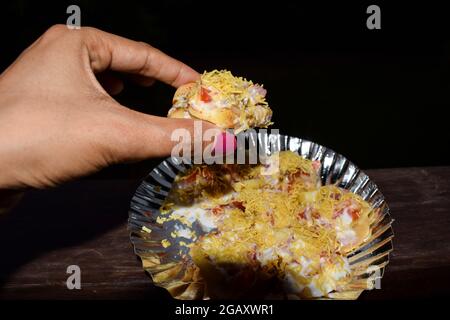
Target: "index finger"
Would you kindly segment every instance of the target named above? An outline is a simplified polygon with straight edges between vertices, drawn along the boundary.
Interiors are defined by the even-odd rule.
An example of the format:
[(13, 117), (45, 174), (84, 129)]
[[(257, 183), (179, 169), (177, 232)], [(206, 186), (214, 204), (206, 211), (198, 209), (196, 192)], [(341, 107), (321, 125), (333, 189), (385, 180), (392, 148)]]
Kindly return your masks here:
[(185, 64), (169, 56), (148, 44), (131, 40), (93, 28), (84, 28), (87, 35), (85, 39), (91, 67), (94, 72), (99, 72), (109, 69), (120, 72), (130, 73), (159, 80), (177, 88), (184, 84), (195, 81), (200, 77), (199, 73), (194, 70)]

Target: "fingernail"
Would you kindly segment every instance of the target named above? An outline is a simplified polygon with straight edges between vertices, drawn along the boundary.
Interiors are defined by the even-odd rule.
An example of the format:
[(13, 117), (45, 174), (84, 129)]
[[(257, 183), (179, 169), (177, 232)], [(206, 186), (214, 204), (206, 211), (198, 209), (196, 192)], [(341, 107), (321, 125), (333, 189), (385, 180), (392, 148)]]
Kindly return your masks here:
[(230, 153), (234, 152), (236, 149), (237, 144), (235, 135), (225, 131), (220, 134), (220, 135), (216, 136), (215, 143), (213, 149), (215, 155), (229, 154)]

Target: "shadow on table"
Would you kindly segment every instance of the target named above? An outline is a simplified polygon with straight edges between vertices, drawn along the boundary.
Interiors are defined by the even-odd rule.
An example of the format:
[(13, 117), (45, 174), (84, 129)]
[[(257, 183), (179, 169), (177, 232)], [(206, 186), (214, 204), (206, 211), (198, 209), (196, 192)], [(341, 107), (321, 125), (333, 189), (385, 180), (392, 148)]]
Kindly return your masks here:
[(27, 192), (22, 200), (15, 209), (0, 218), (0, 289), (17, 269), (41, 255), (51, 251), (70, 246), (78, 245), (93, 238), (126, 222), (130, 200), (139, 182), (140, 181), (128, 180), (95, 181), (85, 180), (67, 184), (59, 188), (48, 190), (35, 190)]

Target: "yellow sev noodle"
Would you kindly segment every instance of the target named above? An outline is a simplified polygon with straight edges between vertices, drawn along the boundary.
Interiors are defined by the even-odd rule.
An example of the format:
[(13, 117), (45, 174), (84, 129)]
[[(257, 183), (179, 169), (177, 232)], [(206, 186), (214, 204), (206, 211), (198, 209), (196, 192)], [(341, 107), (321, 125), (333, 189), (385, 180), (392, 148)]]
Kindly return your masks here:
[[(239, 119), (240, 127), (235, 129), (239, 132), (245, 129), (254, 126), (256, 120), (259, 127), (267, 127), (273, 123), (264, 118), (272, 113), (264, 96), (260, 94), (250, 94), (249, 88), (256, 86), (253, 82), (241, 77), (235, 77), (230, 71), (224, 70), (214, 70), (212, 71), (203, 73), (199, 82), (198, 91), (201, 87), (214, 91), (214, 98), (226, 103), (228, 107), (232, 108), (234, 112), (239, 114)], [(259, 118), (263, 115), (267, 115), (261, 119)], [(199, 93), (192, 92), (193, 95)]]
[[(210, 72), (204, 72), (201, 77), (200, 83), (208, 88), (213, 88), (218, 91), (218, 94), (223, 97), (230, 99), (235, 98), (236, 101), (241, 101), (245, 96), (247, 88), (253, 85), (253, 82), (246, 79), (242, 77), (234, 77), (230, 71), (222, 70), (214, 70)], [(268, 105), (268, 104), (263, 96), (257, 95), (255, 98), (257, 99), (256, 104)]]

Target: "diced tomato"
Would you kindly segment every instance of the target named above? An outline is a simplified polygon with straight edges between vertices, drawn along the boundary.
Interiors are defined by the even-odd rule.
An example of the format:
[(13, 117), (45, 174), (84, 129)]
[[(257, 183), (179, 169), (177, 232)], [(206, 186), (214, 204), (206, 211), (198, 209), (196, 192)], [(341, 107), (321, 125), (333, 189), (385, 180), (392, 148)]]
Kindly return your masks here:
[(210, 183), (214, 182), (214, 174), (211, 170), (206, 167), (198, 167), (193, 170), (187, 175), (183, 177), (182, 178), (182, 182), (185, 184), (190, 185), (196, 183)]
[(313, 211), (311, 217), (312, 215), (312, 218), (317, 220), (318, 219), (321, 217), (319, 212), (317, 211)]
[(245, 211), (245, 207), (241, 201), (234, 201), (233, 200), (232, 205), (235, 207), (243, 211)]
[(343, 209), (341, 209), (339, 210), (334, 212), (332, 218), (335, 219), (343, 214)]
[(300, 170), (294, 173), (291, 173), (289, 176), (289, 180), (293, 180), (292, 181), (299, 177), (302, 177), (300, 176), (307, 174), (305, 173), (304, 173)]
[(201, 172), (201, 176), (207, 180), (214, 180), (214, 173), (206, 167), (204, 167)]
[(312, 165), (314, 169), (314, 170), (318, 171), (316, 170), (320, 169), (321, 165), (321, 162), (317, 160), (315, 161), (313, 161)]
[(213, 207), (212, 212), (214, 215), (218, 215), (222, 213), (223, 211), (223, 210), (222, 206), (219, 206), (214, 208)]
[[(310, 174), (301, 170), (298, 171), (294, 173), (290, 173), (288, 176), (288, 183), (290, 188), (295, 182), (300, 180), (301, 181), (307, 179), (304, 177), (309, 177), (310, 175)], [(290, 189), (289, 190), (290, 192)]]
[(350, 214), (353, 220), (357, 220), (360, 216), (360, 211), (358, 210), (350, 210)]
[(330, 199), (331, 198), (335, 200), (340, 200), (341, 196), (341, 194), (339, 193), (333, 193), (330, 195)]
[(341, 209), (337, 211), (333, 214), (333, 219), (334, 219), (342, 215), (344, 212), (346, 210), (349, 215), (351, 216), (352, 220), (356, 220), (359, 219), (360, 215), (360, 209), (352, 207), (346, 207), (348, 208)]
[(201, 87), (200, 92), (200, 100), (203, 102), (207, 103), (211, 101), (212, 99), (210, 95), (209, 94), (209, 90), (203, 87)]
[(194, 171), (190, 174), (191, 175), (185, 177), (185, 179), (184, 179), (186, 183), (190, 184), (195, 182), (198, 174), (198, 171), (196, 170)]
[(306, 219), (305, 210), (302, 211), (298, 213), (297, 212), (297, 217), (300, 219)]

